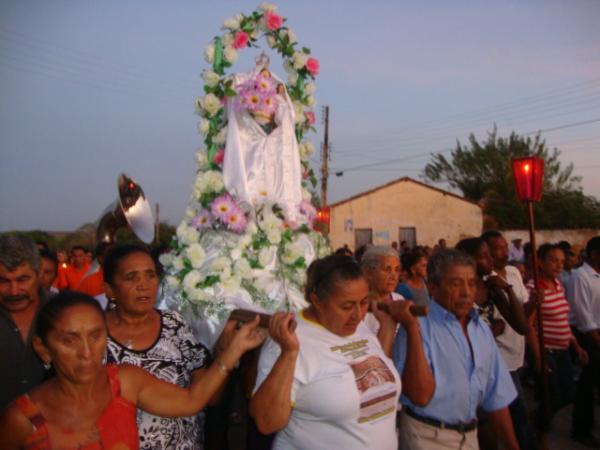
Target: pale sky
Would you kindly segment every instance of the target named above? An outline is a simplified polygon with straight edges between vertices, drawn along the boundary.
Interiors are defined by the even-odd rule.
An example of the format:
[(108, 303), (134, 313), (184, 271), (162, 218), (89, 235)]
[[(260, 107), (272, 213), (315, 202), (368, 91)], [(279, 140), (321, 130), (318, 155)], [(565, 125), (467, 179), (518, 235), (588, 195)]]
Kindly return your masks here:
[[(337, 201), (404, 175), (418, 178), (431, 152), (450, 150), (458, 139), (465, 143), (470, 132), (483, 139), (495, 123), (501, 135), (543, 131), (549, 145), (561, 149), (563, 163), (573, 162), (585, 192), (600, 198), (600, 7), (599, 1), (334, 1), (279, 1), (279, 10), (297, 34), (300, 45), (309, 47), (321, 63), (321, 74), (317, 79), (318, 116), (323, 105), (330, 105), (330, 137), (332, 148), (329, 202)], [(95, 220), (116, 195), (116, 177), (124, 171), (141, 184), (152, 203), (160, 202), (161, 218), (177, 225), (185, 208), (195, 176), (194, 153), (202, 144), (193, 107), (195, 97), (202, 94), (201, 71), (209, 66), (203, 59), (203, 47), (218, 33), (224, 19), (240, 12), (248, 14), (259, 4), (246, 1), (162, 1), (132, 0), (90, 1), (0, 0), (0, 231), (15, 229), (71, 230)], [(231, 71), (250, 70), (256, 51), (247, 49)], [(311, 138), (318, 149), (323, 137), (321, 126)], [(272, 69), (283, 77), (280, 59), (272, 60)], [(343, 170), (343, 178), (332, 173)]]

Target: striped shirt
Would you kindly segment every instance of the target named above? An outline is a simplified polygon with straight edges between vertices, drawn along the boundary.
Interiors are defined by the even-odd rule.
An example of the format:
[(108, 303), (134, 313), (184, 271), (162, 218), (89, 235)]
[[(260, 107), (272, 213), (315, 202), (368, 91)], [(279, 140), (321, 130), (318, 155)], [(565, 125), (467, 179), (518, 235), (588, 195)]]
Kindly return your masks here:
[[(541, 307), (542, 322), (544, 337), (544, 347), (552, 349), (565, 349), (569, 347), (572, 334), (570, 328), (568, 319), (569, 311), (569, 305), (566, 299), (563, 287), (559, 279), (553, 279), (554, 286), (550, 286), (546, 281), (540, 279), (540, 286), (543, 290), (544, 294), (544, 298)], [(534, 283), (531, 279), (527, 284), (527, 287), (530, 291), (534, 289)]]

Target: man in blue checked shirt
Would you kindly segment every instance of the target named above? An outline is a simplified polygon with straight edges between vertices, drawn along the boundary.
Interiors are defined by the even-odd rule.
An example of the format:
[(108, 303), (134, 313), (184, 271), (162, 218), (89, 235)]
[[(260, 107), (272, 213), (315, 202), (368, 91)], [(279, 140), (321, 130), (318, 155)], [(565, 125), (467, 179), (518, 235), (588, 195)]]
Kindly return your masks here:
[(418, 320), (425, 354), (431, 374), (435, 381), (435, 387), (429, 400), (423, 407), (421, 379), (426, 381), (428, 377), (416, 377), (404, 372), (406, 360), (412, 358), (412, 349), (407, 347), (407, 331), (400, 327), (395, 340), (394, 351), (394, 360), (403, 380), (403, 393), (401, 400), (403, 407), (400, 429), (400, 448), (413, 450), (460, 449), (478, 449), (476, 411), (479, 406), (489, 414), (489, 420), (507, 449), (511, 450), (519, 448), (507, 406), (516, 398), (516, 391), (508, 371), (500, 355), (490, 329), (473, 309), (476, 289), (475, 263), (472, 258), (456, 250), (439, 250), (432, 255), (427, 266), (429, 292), (432, 298), (429, 315)]

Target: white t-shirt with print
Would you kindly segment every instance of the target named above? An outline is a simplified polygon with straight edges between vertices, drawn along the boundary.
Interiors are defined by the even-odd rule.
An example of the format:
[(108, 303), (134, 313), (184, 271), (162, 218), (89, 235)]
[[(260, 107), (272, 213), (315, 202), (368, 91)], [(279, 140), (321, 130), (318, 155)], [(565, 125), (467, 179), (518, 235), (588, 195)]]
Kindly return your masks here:
[[(306, 319), (301, 312), (297, 317), (298, 325), (296, 331), (300, 344), (300, 350), (296, 364), (291, 396), (293, 407), (288, 425), (278, 433), (273, 446), (274, 450), (292, 449), (299, 450), (332, 449), (355, 450), (397, 450), (397, 439), (395, 428), (396, 411), (401, 388), (400, 378), (392, 360), (386, 357), (375, 335), (362, 322), (353, 335), (344, 337), (332, 333), (319, 324)], [(262, 348), (259, 360), (256, 388), (266, 379), (280, 353), (278, 344), (269, 339)]]
[[(493, 318), (499, 318), (505, 321), (505, 325), (504, 332), (495, 338), (501, 355), (510, 371), (514, 371), (522, 367), (524, 362), (525, 346), (525, 337), (519, 334), (513, 329), (495, 306)], [(506, 282), (511, 285), (518, 301), (523, 304), (529, 301), (529, 294), (523, 282), (521, 274), (517, 268), (508, 264), (505, 268), (506, 272)], [(492, 272), (493, 275), (499, 275), (495, 272)]]

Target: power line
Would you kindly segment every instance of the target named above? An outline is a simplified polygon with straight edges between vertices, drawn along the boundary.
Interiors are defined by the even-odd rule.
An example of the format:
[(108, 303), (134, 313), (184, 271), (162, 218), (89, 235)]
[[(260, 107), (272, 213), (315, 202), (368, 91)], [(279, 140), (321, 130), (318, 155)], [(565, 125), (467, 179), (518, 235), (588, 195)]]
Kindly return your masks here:
[[(390, 159), (383, 161), (366, 164), (344, 169), (331, 169), (336, 171), (336, 175), (341, 176), (346, 172), (359, 170), (367, 168), (376, 167), (382, 164), (388, 164), (394, 162), (399, 162), (426, 156), (430, 156), (431, 152), (421, 153)], [(522, 134), (526, 136), (541, 133), (545, 133), (570, 128), (581, 126), (593, 123), (600, 122), (600, 118), (599, 118), (561, 125), (544, 129), (540, 129)], [(447, 149), (438, 153), (446, 153), (452, 151), (452, 149)]]

